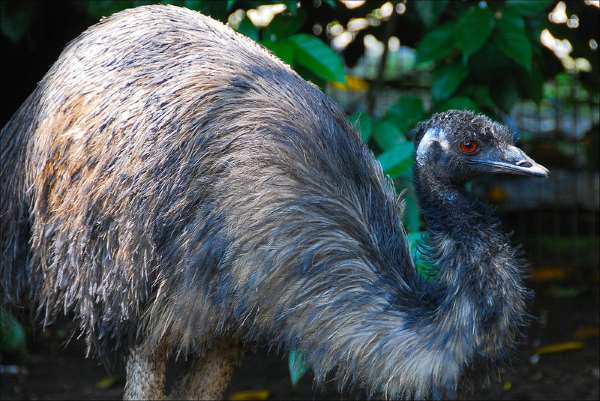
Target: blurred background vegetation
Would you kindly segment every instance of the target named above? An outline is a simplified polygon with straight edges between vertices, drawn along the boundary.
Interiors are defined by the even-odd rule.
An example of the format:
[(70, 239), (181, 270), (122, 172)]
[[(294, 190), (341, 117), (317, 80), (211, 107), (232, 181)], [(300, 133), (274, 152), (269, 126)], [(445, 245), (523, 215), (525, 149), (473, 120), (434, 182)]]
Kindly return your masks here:
[[(500, 179), (475, 184), (472, 190), (497, 206), (509, 228), (515, 230), (518, 241), (524, 243), (529, 260), (545, 269), (532, 273), (534, 279), (546, 280), (574, 273), (598, 282), (599, 192), (598, 146), (600, 113), (599, 34), (600, 0), (559, 1), (555, 0), (452, 1), (444, 0), (361, 1), (319, 0), (298, 1), (202, 0), (145, 1), (141, 0), (65, 0), (61, 1), (0, 0), (0, 43), (4, 73), (2, 81), (3, 106), (0, 110), (0, 125), (4, 124), (34, 88), (67, 43), (99, 19), (126, 8), (155, 3), (168, 3), (196, 10), (220, 20), (271, 50), (306, 79), (313, 82), (340, 104), (389, 175), (398, 182), (398, 188), (407, 188), (405, 222), (412, 241), (420, 237), (423, 226), (411, 186), (413, 143), (411, 129), (432, 113), (452, 109), (467, 109), (481, 112), (511, 127), (524, 149), (553, 172), (547, 181)], [(0, 314), (0, 340), (0, 351), (23, 345), (23, 334), (8, 314)], [(555, 294), (577, 294), (571, 287), (555, 287)]]

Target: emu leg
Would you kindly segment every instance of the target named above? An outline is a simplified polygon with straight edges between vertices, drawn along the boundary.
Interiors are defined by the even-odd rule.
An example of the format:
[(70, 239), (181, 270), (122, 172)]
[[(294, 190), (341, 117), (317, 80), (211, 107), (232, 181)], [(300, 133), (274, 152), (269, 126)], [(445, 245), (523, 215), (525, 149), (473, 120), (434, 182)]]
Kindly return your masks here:
[(177, 385), (170, 398), (177, 399), (191, 399), (196, 400), (223, 399), (224, 393), (230, 381), (236, 367), (239, 363), (242, 355), (242, 349), (239, 341), (229, 338), (224, 338), (217, 341), (211, 349), (207, 352), (203, 358), (197, 360), (190, 371), (185, 375)]
[(127, 375), (124, 396), (124, 400), (159, 400), (165, 398), (165, 379), (167, 356), (166, 350), (162, 346), (158, 349), (151, 350), (146, 347), (139, 347), (132, 350), (127, 360), (126, 371)]

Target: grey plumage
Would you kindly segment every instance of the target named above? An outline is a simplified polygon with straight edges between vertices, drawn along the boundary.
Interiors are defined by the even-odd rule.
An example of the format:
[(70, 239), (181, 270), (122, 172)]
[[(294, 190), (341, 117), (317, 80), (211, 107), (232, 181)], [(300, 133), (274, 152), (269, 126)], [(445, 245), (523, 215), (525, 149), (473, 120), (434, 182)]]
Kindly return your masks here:
[[(300, 349), (313, 367), (318, 381), (333, 372), (341, 385), (353, 383), (385, 397), (423, 397), (455, 391), (462, 370), (479, 359), (496, 361), (510, 348), (522, 322), (526, 292), (521, 282), (521, 265), (494, 216), (464, 194), (457, 177), (468, 178), (470, 167), (456, 158), (441, 157), (434, 149), (420, 149), (430, 168), (442, 162), (457, 175), (448, 180), (417, 166), (417, 185), (431, 232), (424, 248), (441, 270), (439, 280), (429, 283), (420, 279), (410, 258), (393, 185), (339, 109), (327, 97), (262, 48), (216, 21), (191, 11), (170, 6), (146, 6), (121, 12), (98, 23), (69, 44), (39, 85), (0, 133), (0, 274), (3, 299), (19, 303), (24, 296), (33, 299), (46, 323), (60, 313), (73, 312), (90, 347), (102, 356), (109, 356), (121, 347), (166, 345), (184, 354), (203, 350), (218, 335), (235, 334), (248, 341), (262, 338), (283, 349)], [(430, 128), (490, 138), (495, 145), (512, 142), (505, 128), (472, 113), (449, 111), (421, 125), (418, 142)]]

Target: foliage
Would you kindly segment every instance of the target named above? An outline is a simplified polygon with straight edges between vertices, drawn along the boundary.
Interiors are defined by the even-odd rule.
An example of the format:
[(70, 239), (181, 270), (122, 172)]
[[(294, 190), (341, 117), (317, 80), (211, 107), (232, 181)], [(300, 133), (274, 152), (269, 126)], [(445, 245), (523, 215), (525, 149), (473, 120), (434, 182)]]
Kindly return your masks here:
[(0, 308), (0, 352), (21, 353), (25, 353), (25, 335), (23, 327), (20, 324), (10, 313)]
[[(388, 109), (379, 111), (372, 107), (364, 107), (350, 116), (362, 139), (374, 152), (386, 173), (408, 190), (405, 195), (405, 224), (410, 233), (409, 240), (420, 273), (425, 277), (433, 277), (434, 270), (422, 262), (415, 244), (422, 237), (421, 224), (414, 192), (411, 186), (414, 147), (411, 134), (417, 123), (434, 113), (451, 109), (465, 109), (483, 112), (497, 119), (503, 119), (519, 99), (538, 101), (544, 96), (543, 84), (564, 69), (552, 52), (540, 44), (540, 33), (547, 28), (555, 37), (570, 39), (574, 57), (586, 57), (591, 63), (593, 73), (580, 73), (577, 78), (591, 92), (598, 86), (598, 56), (588, 45), (589, 38), (599, 38), (596, 31), (598, 11), (579, 2), (568, 2), (569, 11), (579, 16), (580, 29), (571, 29), (549, 22), (547, 14), (558, 0), (522, 0), (449, 2), (445, 0), (394, 1), (392, 5), (403, 11), (391, 17), (382, 17), (380, 9), (386, 0), (370, 0), (350, 9), (333, 0), (296, 1), (242, 0), (167, 0), (162, 2), (193, 9), (225, 22), (241, 9), (243, 17), (234, 27), (241, 33), (263, 45), (305, 78), (325, 89), (333, 82), (349, 84), (357, 79), (347, 74), (365, 55), (365, 36), (372, 35), (385, 44), (390, 35), (397, 37), (404, 48), (413, 49), (415, 56), (408, 69), (399, 73), (393, 81), (385, 81), (390, 74), (366, 78), (366, 87), (373, 91), (381, 84), (398, 84), (407, 89)], [(39, 5), (27, 0), (16, 2), (0, 2), (0, 34), (13, 43), (23, 43), (42, 17), (36, 13)], [(66, 2), (54, 6), (77, 9), (87, 25), (122, 9), (158, 2), (139, 0), (87, 0)], [(339, 53), (329, 46), (331, 36), (327, 28), (335, 23), (345, 27), (355, 18), (368, 19), (368, 26), (353, 33), (353, 41)], [(256, 27), (245, 11), (274, 3), (285, 3), (285, 11), (275, 16), (267, 26)], [(291, 352), (290, 369), (293, 381), (297, 382), (307, 369), (299, 353)], [(411, 86), (427, 88), (428, 92), (425, 96), (410, 90)], [(387, 69), (393, 66), (393, 56), (385, 52)], [(3, 335), (0, 347), (9, 343), (10, 335)]]

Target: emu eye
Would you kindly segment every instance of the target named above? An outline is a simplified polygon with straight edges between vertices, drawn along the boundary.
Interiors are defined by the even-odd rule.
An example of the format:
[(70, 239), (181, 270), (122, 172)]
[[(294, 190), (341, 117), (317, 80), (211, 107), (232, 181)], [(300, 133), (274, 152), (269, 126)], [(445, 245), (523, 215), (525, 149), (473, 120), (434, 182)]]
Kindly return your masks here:
[(467, 141), (460, 144), (460, 150), (465, 154), (470, 155), (474, 154), (478, 151), (479, 147), (478, 143), (474, 141)]

